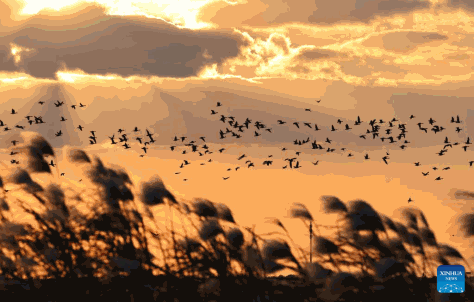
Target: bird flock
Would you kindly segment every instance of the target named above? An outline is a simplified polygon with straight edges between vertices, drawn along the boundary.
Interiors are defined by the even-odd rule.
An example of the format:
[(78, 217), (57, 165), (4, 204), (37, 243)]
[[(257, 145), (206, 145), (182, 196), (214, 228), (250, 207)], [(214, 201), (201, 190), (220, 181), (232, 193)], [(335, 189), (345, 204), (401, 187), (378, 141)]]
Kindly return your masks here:
[[(228, 150), (223, 146), (232, 138), (239, 139), (245, 136), (251, 135), (257, 140), (266, 135), (275, 135), (274, 130), (262, 121), (253, 121), (247, 117), (239, 121), (235, 116), (220, 114), (218, 113), (225, 108), (221, 102), (217, 102), (216, 107), (210, 110), (211, 118), (215, 118), (216, 125), (222, 123), (217, 132), (217, 139), (222, 142), (214, 151), (208, 144), (204, 135), (192, 140), (185, 136), (175, 135), (172, 139), (171, 151), (183, 154), (195, 153), (202, 157), (209, 156), (215, 152), (222, 153)], [(289, 150), (285, 147), (281, 148), (281, 152), (288, 151), (280, 157), (283, 161), (282, 169), (300, 169), (303, 163), (300, 155), (304, 153), (314, 154), (314, 152), (333, 153), (337, 151), (333, 144), (334, 140), (330, 138), (328, 133), (352, 131), (355, 127), (364, 128), (364, 123), (358, 115), (353, 126), (338, 119), (329, 127), (315, 123), (295, 121), (291, 123), (280, 119), (274, 123), (275, 131), (280, 127), (293, 127), (297, 129), (308, 128), (312, 133), (305, 139), (295, 139), (292, 143), (302, 149), (307, 146), (310, 152), (299, 150)], [(402, 150), (406, 149), (412, 143), (406, 139), (408, 131), (407, 125), (394, 118), (392, 120), (372, 119), (367, 122), (364, 131), (358, 138), (362, 140), (373, 139), (391, 145), (395, 144)], [(139, 156), (144, 157), (151, 145), (156, 142), (149, 130), (145, 129), (146, 134), (141, 136), (141, 130), (136, 127), (128, 135), (125, 129), (120, 128), (109, 136), (109, 144), (126, 149), (132, 149), (131, 142), (137, 141), (142, 152)], [(463, 142), (449, 140), (448, 136), (444, 136), (443, 147), (436, 155), (443, 156), (450, 150), (458, 146), (466, 152), (472, 143), (469, 137)], [(431, 117), (427, 122), (417, 122), (418, 130), (427, 135), (430, 130), (436, 134), (449, 130), (439, 124)], [(241, 154), (236, 159), (244, 164), (233, 169), (229, 168), (225, 171), (239, 170), (242, 166), (249, 169), (259, 164), (247, 158), (247, 154)], [(46, 124), (42, 116), (25, 116), (26, 123), (30, 125), (35, 124)], [(464, 129), (457, 125), (463, 124), (458, 115), (451, 117), (450, 123), (454, 124), (454, 132), (458, 133)], [(0, 120), (0, 127), (4, 127), (4, 131), (24, 130), (26, 126), (17, 124), (14, 128), (9, 128), (7, 124)], [(274, 155), (269, 155), (260, 165), (269, 167), (275, 163)], [(89, 145), (97, 144), (96, 130), (90, 130)], [(184, 158), (178, 169), (183, 169), (193, 162)], [(381, 159), (387, 166), (390, 161), (390, 155), (388, 151)], [(355, 157), (354, 153), (344, 148), (339, 149), (348, 157)], [(69, 105), (74, 110), (87, 107), (79, 102), (79, 105)], [(64, 101), (57, 100), (54, 104), (58, 108), (65, 105)], [(63, 116), (59, 116), (57, 121), (61, 123), (69, 121)], [(431, 171), (420, 171), (424, 177), (428, 177)], [(310, 161), (313, 166), (320, 165), (320, 160)], [(54, 136), (59, 137), (63, 135), (62, 130), (58, 130)], [(76, 129), (81, 132), (86, 128), (80, 124)], [(438, 182), (444, 178), (439, 175), (433, 179)], [(363, 158), (367, 160), (371, 159), (367, 151)], [(19, 161), (13, 158), (10, 164), (19, 164)], [(19, 114), (18, 110), (12, 109), (11, 115)], [(469, 167), (473, 166), (474, 160), (468, 160)], [(213, 162), (211, 158), (199, 165)], [(409, 121), (415, 120), (416, 116), (410, 115)], [(231, 177), (227, 175), (221, 178), (226, 181)], [(311, 108), (305, 108), (304, 112), (312, 112)], [(415, 162), (414, 166), (421, 167), (420, 162)], [(449, 170), (451, 167), (443, 167), (441, 171)], [(9, 155), (14, 156), (18, 153), (12, 151)], [(294, 155), (288, 156), (288, 152), (294, 151)], [(14, 145), (19, 142), (14, 140), (10, 142)], [(44, 105), (45, 101), (39, 101), (39, 105)], [(323, 138), (319, 140), (315, 139), (315, 135)], [(432, 167), (433, 171), (440, 170), (436, 167)], [(178, 170), (175, 175), (182, 174)], [(49, 164), (54, 167), (54, 161)], [(189, 181), (186, 177), (182, 181)], [(324, 137), (319, 133), (325, 133)]]

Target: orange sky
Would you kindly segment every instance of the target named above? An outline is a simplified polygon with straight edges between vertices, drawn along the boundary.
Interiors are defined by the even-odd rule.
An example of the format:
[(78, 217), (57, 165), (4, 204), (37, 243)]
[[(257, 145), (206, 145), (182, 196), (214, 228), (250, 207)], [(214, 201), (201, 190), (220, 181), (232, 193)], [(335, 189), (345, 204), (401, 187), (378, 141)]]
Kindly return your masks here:
[[(7, 1), (0, 1), (0, 91), (1, 119), (12, 128), (16, 124), (27, 124), (24, 115), (42, 115), (48, 123), (41, 128), (34, 125), (30, 130), (39, 131), (59, 149), (66, 144), (82, 146), (108, 160), (127, 166), (136, 176), (136, 182), (154, 173), (159, 174), (176, 194), (184, 198), (203, 197), (230, 205), (240, 223), (263, 225), (264, 216), (283, 217), (291, 202), (304, 202), (312, 211), (319, 211), (319, 195), (335, 195), (345, 201), (360, 198), (367, 200), (378, 210), (390, 216), (412, 196), (417, 207), (424, 211), (438, 238), (458, 248), (468, 256), (469, 242), (456, 235), (455, 217), (462, 212), (473, 211), (472, 200), (454, 200), (451, 189), (472, 190), (472, 171), (467, 162), (474, 159), (471, 149), (465, 152), (458, 145), (441, 157), (434, 154), (442, 148), (445, 136), (461, 143), (473, 134), (473, 87), (474, 7), (470, 1), (327, 1), (241, 0), (163, 1), (66, 1)], [(317, 123), (321, 127), (330, 127), (339, 117), (352, 126), (358, 115), (365, 122), (374, 118), (397, 119), (407, 124), (409, 148), (399, 150), (400, 143), (389, 145), (370, 139), (359, 139), (369, 125), (350, 132), (316, 132), (292, 126), (293, 121)], [(218, 130), (226, 127), (218, 119), (221, 114), (234, 116), (242, 123), (247, 117), (264, 123), (274, 131), (255, 138), (250, 132), (241, 139), (219, 140)], [(156, 141), (144, 158), (137, 142), (127, 151), (111, 146), (109, 138), (121, 127), (129, 133), (136, 126), (153, 131)], [(175, 135), (197, 140), (204, 135), (215, 152), (212, 156), (183, 155), (168, 150)], [(292, 140), (308, 138), (322, 142), (329, 136), (335, 141), (336, 155), (291, 145)], [(282, 170), (284, 158), (302, 150), (300, 170)], [(447, 129), (443, 133), (421, 132), (416, 124), (422, 121), (427, 128), (430, 116)], [(1, 148), (6, 148), (19, 129), (0, 133)], [(250, 170), (235, 158), (245, 153), (257, 164)], [(460, 115), (462, 132), (456, 133), (449, 120), (454, 115)], [(90, 129), (97, 132), (99, 145), (89, 146), (88, 137)], [(260, 165), (271, 154), (275, 157), (273, 167)], [(389, 148), (391, 155), (388, 167), (381, 159)], [(56, 109), (52, 101), (64, 100), (68, 106)], [(193, 161), (186, 169), (178, 169), (184, 158)], [(351, 150), (356, 156), (349, 160), (341, 147)], [(72, 110), (69, 105), (80, 103), (88, 106)], [(432, 166), (452, 168), (447, 171), (433, 171)], [(362, 158), (365, 152), (372, 154), (369, 163)], [(278, 126), (277, 119), (287, 120), (288, 124)], [(241, 165), (239, 172), (225, 170)], [(297, 221), (293, 231), (302, 233)], [(53, 135), (60, 130), (65, 134), (61, 138)], [(414, 167), (414, 161), (422, 161), (422, 167)], [(222, 154), (217, 154), (220, 147), (229, 149)], [(84, 133), (76, 129), (79, 124), (85, 127)], [(433, 180), (438, 176), (445, 178), (440, 183)], [(10, 115), (12, 107), (21, 114)], [(59, 115), (65, 116), (66, 122), (59, 122)], [(422, 177), (422, 172), (430, 171), (429, 177)], [(211, 108), (220, 113), (211, 117)], [(214, 163), (202, 165), (210, 157)], [(291, 150), (282, 153), (281, 145)], [(318, 167), (310, 163), (320, 159)], [(51, 102), (41, 107), (39, 101)], [(215, 108), (217, 100), (224, 106)], [(70, 179), (77, 178), (71, 170)]]

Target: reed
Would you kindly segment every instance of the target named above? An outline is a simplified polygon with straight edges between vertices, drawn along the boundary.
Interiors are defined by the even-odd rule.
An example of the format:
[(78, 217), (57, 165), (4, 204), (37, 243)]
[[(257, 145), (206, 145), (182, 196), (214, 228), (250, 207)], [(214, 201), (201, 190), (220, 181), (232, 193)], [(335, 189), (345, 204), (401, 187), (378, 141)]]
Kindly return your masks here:
[[(0, 177), (0, 187), (4, 189), (0, 197), (0, 288), (9, 293), (12, 286), (30, 284), (40, 292), (41, 284), (47, 284), (51, 280), (62, 280), (73, 287), (85, 279), (105, 285), (109, 284), (122, 295), (101, 292), (103, 299), (131, 301), (139, 296), (145, 300), (164, 300), (173, 297), (181, 301), (221, 300), (238, 299), (242, 301), (258, 300), (261, 294), (275, 301), (297, 300), (304, 295), (307, 301), (363, 301), (371, 297), (395, 297), (413, 300), (414, 293), (420, 299), (435, 299), (426, 280), (432, 280), (438, 265), (462, 263), (472, 271), (464, 257), (453, 247), (438, 242), (422, 211), (402, 208), (402, 221), (396, 221), (377, 212), (368, 202), (356, 199), (346, 204), (335, 196), (324, 196), (320, 198), (322, 214), (338, 214), (337, 226), (318, 225), (315, 217), (303, 203), (296, 203), (289, 209), (290, 217), (300, 219), (308, 229), (310, 223), (316, 228), (318, 235), (314, 237), (312, 255), (316, 261), (308, 262), (308, 253), (296, 244), (283, 224), (277, 217), (270, 220), (281, 231), (279, 239), (270, 239), (255, 233), (253, 229), (239, 225), (230, 208), (224, 204), (200, 198), (189, 201), (176, 199), (157, 174), (136, 187), (124, 168), (103, 163), (98, 156), (91, 157), (81, 149), (67, 149), (67, 161), (81, 167), (88, 184), (86, 188), (73, 188), (57, 179), (44, 187), (34, 179), (37, 173), (52, 174), (51, 170), (41, 168), (46, 156), (55, 156), (53, 149), (42, 137), (30, 132), (21, 149), (31, 162), (39, 163), (27, 169), (23, 167), (12, 168)], [(285, 269), (292, 270), (303, 287), (298, 291), (302, 296), (283, 296), (263, 282)], [(474, 236), (474, 214), (467, 214), (459, 218), (465, 237)], [(320, 231), (323, 227), (335, 230), (334, 237), (322, 236)], [(190, 295), (181, 295), (165, 283), (179, 282), (174, 285)], [(166, 279), (164, 285), (149, 285), (160, 276)], [(156, 218), (161, 212), (169, 223), (159, 223)], [(150, 280), (141, 285), (133, 285), (144, 276)], [(39, 300), (43, 298), (30, 287), (31, 296)], [(24, 212), (20, 215), (11, 213), (13, 206)], [(184, 277), (197, 282), (193, 285), (185, 285)], [(398, 292), (393, 291), (394, 284), (403, 286)], [(85, 205), (87, 210), (79, 211), (77, 204)], [(472, 282), (468, 278), (466, 286), (472, 290)], [(177, 227), (175, 215), (180, 219), (181, 228)], [(24, 222), (26, 215), (33, 219), (31, 223)], [(278, 292), (287, 291), (280, 283)], [(246, 291), (238, 289), (247, 284)], [(246, 296), (242, 291), (254, 294)]]

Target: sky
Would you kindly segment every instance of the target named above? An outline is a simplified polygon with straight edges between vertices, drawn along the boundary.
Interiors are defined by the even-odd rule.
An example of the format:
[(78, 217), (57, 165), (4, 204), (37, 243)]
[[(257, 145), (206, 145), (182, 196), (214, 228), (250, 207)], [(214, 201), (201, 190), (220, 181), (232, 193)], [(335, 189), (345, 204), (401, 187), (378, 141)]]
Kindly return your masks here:
[[(39, 131), (58, 149), (66, 145), (81, 146), (107, 160), (128, 166), (138, 181), (158, 173), (175, 194), (184, 198), (203, 197), (228, 204), (243, 224), (260, 224), (266, 216), (283, 216), (292, 202), (304, 202), (315, 212), (320, 211), (318, 199), (321, 195), (335, 195), (346, 201), (362, 198), (390, 217), (402, 206), (417, 207), (424, 211), (439, 238), (467, 253), (471, 243), (457, 235), (456, 215), (474, 210), (472, 201), (455, 198), (454, 190), (473, 190), (468, 162), (474, 158), (470, 149), (453, 148), (443, 157), (434, 154), (442, 148), (444, 136), (461, 143), (474, 133), (473, 95), (474, 7), (472, 1), (337, 0), (333, 1), (312, 0), (290, 1), (281, 0), (123, 1), (22, 1), (2, 0), (0, 4), (0, 93), (1, 119), (10, 125), (24, 123), (25, 114), (43, 116), (48, 125), (32, 126), (32, 130)], [(409, 147), (403, 150), (376, 140), (359, 138), (365, 131), (326, 133), (316, 137), (315, 132), (304, 129), (303, 121), (329, 128), (338, 118), (352, 126), (358, 115), (365, 123), (374, 118), (407, 123)], [(125, 151), (111, 146), (108, 138), (120, 128), (130, 131), (136, 126), (154, 131), (157, 142), (142, 159), (139, 146)], [(197, 140), (203, 135), (216, 150), (224, 146), (228, 151), (214, 156), (214, 165), (198, 165), (206, 161), (195, 154), (183, 156), (168, 149), (175, 135)], [(226, 127), (218, 120), (221, 114), (234, 116), (242, 122), (247, 118), (261, 121), (274, 131), (256, 138), (251, 135), (220, 140), (218, 130)], [(291, 141), (307, 139), (322, 141), (331, 136), (337, 148), (346, 147), (356, 155), (350, 161), (341, 150), (329, 155), (294, 146)], [(283, 170), (284, 158), (298, 148), (303, 149), (301, 170)], [(235, 158), (244, 154), (259, 164), (270, 154), (275, 156), (274, 166), (248, 168)], [(76, 129), (80, 125), (97, 132), (99, 144), (88, 147), (88, 135)], [(432, 133), (429, 117), (446, 127), (445, 133)], [(63, 100), (68, 105), (84, 103), (86, 108), (54, 107), (54, 100)], [(460, 115), (462, 131), (456, 133), (450, 117)], [(20, 130), (2, 134), (2, 149)], [(194, 163), (177, 175), (178, 167), (186, 157)], [(304, 240), (302, 228), (295, 223), (296, 236)], [(390, 164), (386, 165), (381, 159), (390, 150)], [(428, 128), (428, 135), (418, 129), (418, 121)], [(450, 168), (446, 171), (432, 171), (433, 166)], [(60, 115), (65, 116), (66, 122), (52, 121)], [(364, 153), (372, 153), (369, 163), (363, 159)], [(278, 118), (287, 121), (287, 125), (277, 125)], [(413, 166), (414, 161), (422, 161), (422, 168)], [(54, 135), (60, 128), (64, 134), (61, 138)], [(20, 115), (8, 115), (13, 107)], [(242, 165), (241, 171), (226, 171)], [(301, 130), (291, 124), (301, 122)], [(211, 108), (220, 114), (210, 116)], [(406, 204), (410, 196), (416, 203)], [(443, 181), (433, 181), (438, 176), (444, 177)], [(282, 145), (291, 150), (282, 153)], [(317, 167), (310, 163), (320, 159)], [(429, 170), (429, 178), (421, 175)]]

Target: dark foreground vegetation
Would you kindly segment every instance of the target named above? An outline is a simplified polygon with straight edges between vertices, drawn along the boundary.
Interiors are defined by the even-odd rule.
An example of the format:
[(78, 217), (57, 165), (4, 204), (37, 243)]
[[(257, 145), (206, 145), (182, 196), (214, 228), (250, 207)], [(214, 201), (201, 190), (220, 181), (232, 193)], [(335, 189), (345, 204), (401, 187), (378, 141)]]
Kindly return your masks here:
[[(30, 133), (16, 150), (24, 155), (24, 165), (9, 166), (0, 180), (0, 301), (289, 301), (474, 301), (473, 281), (466, 278), (466, 291), (462, 294), (439, 294), (436, 290), (436, 267), (442, 264), (463, 264), (468, 272), (472, 270), (461, 254), (454, 248), (438, 242), (422, 212), (411, 208), (403, 209), (404, 221), (397, 221), (378, 213), (365, 201), (355, 200), (346, 204), (333, 196), (323, 196), (320, 200), (324, 212), (338, 215), (337, 226), (318, 225), (304, 205), (296, 202), (290, 210), (291, 216), (301, 220), (308, 229), (311, 222), (315, 228), (312, 262), (308, 253), (294, 243), (282, 222), (276, 218), (272, 221), (280, 237), (276, 239), (256, 234), (254, 229), (238, 226), (228, 206), (197, 198), (189, 202), (177, 200), (167, 189), (160, 178), (155, 177), (135, 187), (126, 171), (119, 167), (104, 165), (98, 157), (91, 158), (81, 149), (67, 149), (66, 159), (81, 170), (86, 188), (75, 187), (51, 169), (45, 158), (55, 156), (53, 149), (43, 137)], [(466, 214), (458, 220), (465, 237), (474, 236), (474, 214)], [(41, 186), (34, 176), (42, 173), (51, 174), (55, 181)], [(292, 269), (292, 277), (279, 278), (271, 277), (284, 269)], [(335, 234), (330, 237), (321, 235), (321, 228), (332, 228)], [(12, 213), (13, 206), (22, 209), (24, 214)], [(25, 223), (26, 217), (32, 218), (33, 223)], [(158, 217), (165, 217), (161, 224)]]

